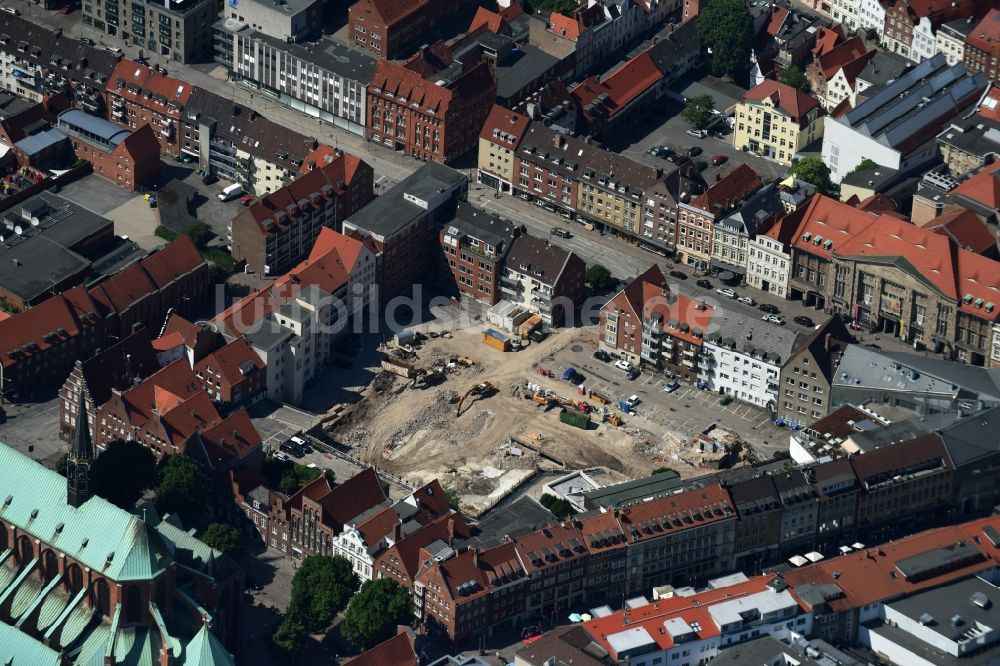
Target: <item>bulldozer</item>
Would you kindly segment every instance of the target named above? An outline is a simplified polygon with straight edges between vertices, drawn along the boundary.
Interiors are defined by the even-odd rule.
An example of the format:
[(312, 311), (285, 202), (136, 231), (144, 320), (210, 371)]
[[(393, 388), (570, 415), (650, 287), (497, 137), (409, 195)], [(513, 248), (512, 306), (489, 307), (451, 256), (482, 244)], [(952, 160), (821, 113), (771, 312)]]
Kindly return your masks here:
[(621, 426), (624, 422), (622, 418), (616, 414), (612, 413), (606, 413), (603, 420), (613, 427), (617, 427)]
[(468, 398), (475, 397), (481, 398), (493, 394), (496, 390), (495, 386), (492, 382), (487, 381), (471, 386), (461, 397), (458, 402), (456, 412), (456, 418), (462, 413), (462, 408)]
[(546, 410), (561, 403), (558, 398), (548, 394), (543, 391), (538, 391), (530, 397), (536, 403), (542, 406)]

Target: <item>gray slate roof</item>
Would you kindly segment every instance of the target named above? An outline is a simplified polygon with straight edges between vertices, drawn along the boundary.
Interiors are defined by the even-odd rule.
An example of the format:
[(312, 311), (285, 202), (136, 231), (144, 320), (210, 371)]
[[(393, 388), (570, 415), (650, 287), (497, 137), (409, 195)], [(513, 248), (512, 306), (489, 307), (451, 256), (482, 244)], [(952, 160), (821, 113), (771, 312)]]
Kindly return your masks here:
[(857, 78), (875, 87), (881, 87), (896, 79), (906, 71), (913, 66), (913, 62), (899, 55), (882, 51), (877, 51), (873, 57), (860, 72)]
[(313, 42), (291, 43), (251, 30), (245, 36), (269, 45), (294, 57), (314, 64), (318, 67), (364, 85), (370, 83), (373, 74), (376, 58), (336, 40), (324, 38)]
[(705, 339), (706, 343), (733, 348), (742, 353), (750, 353), (753, 349), (765, 354), (772, 364), (780, 366), (784, 364), (805, 340), (805, 336), (800, 336), (790, 329), (766, 322), (757, 317), (746, 315), (719, 307), (712, 319)]
[(980, 459), (1000, 454), (1000, 438), (996, 435), (1000, 429), (1000, 407), (995, 407), (958, 420), (948, 427), (942, 428), (939, 432), (955, 467), (959, 467)]
[[(512, 223), (486, 211), (481, 211), (468, 202), (460, 201), (457, 206), (454, 218), (450, 221), (444, 223), (443, 228), (451, 235), (461, 237), (469, 235), (494, 247), (499, 255), (509, 248), (514, 227)], [(456, 229), (458, 233), (451, 233), (450, 228)]]
[(931, 376), (958, 386), (962, 391), (959, 397), (968, 397), (979, 400), (1000, 402), (1000, 369), (996, 368), (990, 369), (927, 356), (902, 352), (884, 351), (884, 355), (891, 360), (916, 370), (920, 373)]
[(716, 226), (751, 238), (755, 237), (761, 225), (784, 214), (785, 210), (777, 191), (773, 184), (768, 184), (752, 195), (743, 205), (738, 207), (734, 212), (716, 222)]

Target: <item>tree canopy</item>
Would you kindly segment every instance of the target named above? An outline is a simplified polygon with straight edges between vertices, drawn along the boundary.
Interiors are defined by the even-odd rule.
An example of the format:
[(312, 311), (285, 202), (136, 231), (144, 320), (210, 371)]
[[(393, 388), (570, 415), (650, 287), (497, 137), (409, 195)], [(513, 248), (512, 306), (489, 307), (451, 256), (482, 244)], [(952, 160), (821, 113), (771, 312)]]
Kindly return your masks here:
[(95, 493), (119, 507), (127, 510), (132, 508), (145, 491), (155, 485), (157, 473), (155, 456), (148, 448), (135, 441), (113, 440), (93, 463)]
[(708, 94), (695, 97), (690, 99), (682, 112), (683, 118), (691, 124), (696, 129), (703, 129), (707, 128), (713, 117), (713, 111), (715, 107), (714, 99)]
[(366, 650), (394, 635), (398, 625), (411, 623), (412, 617), (412, 600), (409, 592), (391, 579), (384, 578), (366, 582), (351, 602), (340, 625), (341, 635), (359, 650)]
[(444, 488), (445, 499), (448, 503), (450, 508), (455, 511), (460, 511), (461, 501), (461, 496), (457, 489), (451, 486)]
[(568, 516), (574, 515), (576, 511), (573, 506), (568, 500), (546, 493), (541, 496), (539, 502), (551, 512), (554, 516), (560, 520), (564, 519)]
[(530, 5), (540, 10), (546, 10), (568, 15), (572, 13), (579, 5), (578, 0), (533, 0)]
[[(316, 468), (311, 468), (291, 461), (268, 457), (262, 465), (262, 473), (271, 487), (275, 488), (285, 495), (292, 495), (305, 485), (319, 477), (321, 471)], [(332, 471), (329, 479), (333, 482)]]
[(614, 285), (615, 281), (612, 277), (611, 272), (604, 266), (600, 264), (593, 264), (586, 269), (586, 280), (591, 286), (594, 291), (601, 292), (609, 288)]
[(717, 76), (728, 75), (738, 82), (743, 83), (747, 81), (751, 60), (750, 56), (754, 37), (753, 22), (747, 3), (742, 0), (713, 0), (700, 10), (697, 27), (700, 41), (710, 51), (712, 73)]
[(878, 168), (879, 165), (873, 160), (869, 158), (866, 158), (863, 160), (849, 172), (849, 174), (861, 171)]
[(239, 531), (233, 526), (222, 523), (211, 523), (200, 537), (200, 540), (211, 547), (233, 558), (237, 558), (242, 554), (243, 548), (240, 539)]
[(162, 467), (159, 484), (156, 489), (156, 507), (162, 513), (177, 513), (187, 523), (201, 512), (205, 500), (204, 485), (201, 470), (195, 461), (186, 455), (178, 454), (167, 458)]
[(794, 160), (789, 169), (789, 173), (815, 186), (820, 193), (825, 194), (829, 194), (835, 189), (830, 177), (831, 170), (823, 161), (820, 157), (807, 157)]
[(661, 474), (674, 472), (675, 471), (668, 467), (659, 467), (652, 470), (651, 475), (657, 475)]
[(802, 70), (794, 64), (789, 67), (781, 71), (778, 77), (778, 81), (785, 84), (801, 90), (807, 90), (809, 85), (806, 77)]
[(303, 648), (305, 643), (306, 630), (300, 613), (289, 608), (282, 620), (277, 626), (271, 637), (273, 644), (283, 652), (293, 654), (300, 652)]
[(349, 560), (342, 557), (318, 556), (311, 556), (304, 559), (294, 574), (289, 604), (289, 612), (295, 611), (299, 616), (306, 630), (313, 633), (323, 630), (330, 624), (336, 615), (344, 609), (359, 586), (359, 581)]

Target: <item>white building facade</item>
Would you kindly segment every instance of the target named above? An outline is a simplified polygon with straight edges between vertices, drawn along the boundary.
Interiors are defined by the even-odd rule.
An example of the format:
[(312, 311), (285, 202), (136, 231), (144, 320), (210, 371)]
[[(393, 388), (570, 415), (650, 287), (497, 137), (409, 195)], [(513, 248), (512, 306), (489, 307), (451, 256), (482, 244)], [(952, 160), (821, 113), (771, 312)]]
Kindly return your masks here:
[(864, 31), (873, 30), (877, 33), (879, 39), (881, 39), (884, 29), (885, 19), (885, 8), (879, 0), (861, 0), (859, 8), (859, 28)]
[(774, 294), (782, 298), (787, 298), (791, 260), (790, 253), (782, 242), (768, 235), (760, 235), (748, 242), (748, 265), (746, 281), (749, 285), (759, 290)]

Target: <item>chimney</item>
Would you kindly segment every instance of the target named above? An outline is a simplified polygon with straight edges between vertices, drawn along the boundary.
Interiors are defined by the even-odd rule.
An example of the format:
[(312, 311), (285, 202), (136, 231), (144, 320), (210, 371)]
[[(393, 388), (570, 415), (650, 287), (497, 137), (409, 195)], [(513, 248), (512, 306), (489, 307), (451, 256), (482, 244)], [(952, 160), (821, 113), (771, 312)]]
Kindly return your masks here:
[(825, 351), (829, 352), (831, 349), (831, 339), (832, 337), (830, 333), (825, 333), (824, 346)]
[(401, 531), (402, 521), (400, 520), (394, 524), (393, 529), (393, 540), (394, 544), (398, 544), (401, 539)]
[(455, 522), (454, 517), (450, 517), (447, 522), (447, 531), (448, 537), (447, 542), (449, 547), (453, 547), (454, 543), (455, 526)]
[(479, 566), (478, 561), (479, 550), (478, 546), (473, 548), (473, 565), (477, 570)]

